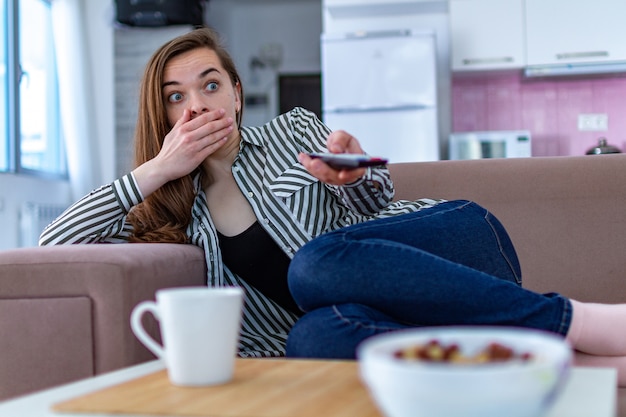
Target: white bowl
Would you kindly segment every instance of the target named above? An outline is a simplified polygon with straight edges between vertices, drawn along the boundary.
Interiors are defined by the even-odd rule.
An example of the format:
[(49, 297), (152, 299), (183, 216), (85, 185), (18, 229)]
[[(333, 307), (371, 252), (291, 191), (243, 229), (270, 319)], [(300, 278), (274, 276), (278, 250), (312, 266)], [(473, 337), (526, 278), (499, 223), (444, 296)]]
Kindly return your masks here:
[[(571, 347), (562, 337), (546, 332), (528, 329), (501, 327), (442, 326), (396, 331), (369, 338), (359, 345), (357, 353), (361, 378), (381, 412), (388, 417), (535, 417), (545, 415), (568, 377), (572, 359)], [(393, 355), (400, 349), (425, 344), (434, 339), (444, 345), (457, 344), (464, 356), (474, 355), (494, 341), (511, 348), (517, 353), (530, 353), (533, 358), (527, 361), (516, 360), (478, 364), (438, 363), (400, 359)]]

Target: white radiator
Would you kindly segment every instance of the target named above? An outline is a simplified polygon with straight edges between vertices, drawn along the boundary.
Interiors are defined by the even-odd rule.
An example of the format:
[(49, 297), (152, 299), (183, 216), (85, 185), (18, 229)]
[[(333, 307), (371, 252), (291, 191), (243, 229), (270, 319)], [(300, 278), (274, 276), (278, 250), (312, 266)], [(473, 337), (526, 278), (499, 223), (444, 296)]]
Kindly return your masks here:
[(26, 202), (21, 205), (19, 216), (20, 229), (19, 234), (19, 246), (26, 247), (38, 246), (39, 237), (44, 228), (49, 224), (65, 210), (66, 206), (50, 204), (45, 204), (30, 202)]

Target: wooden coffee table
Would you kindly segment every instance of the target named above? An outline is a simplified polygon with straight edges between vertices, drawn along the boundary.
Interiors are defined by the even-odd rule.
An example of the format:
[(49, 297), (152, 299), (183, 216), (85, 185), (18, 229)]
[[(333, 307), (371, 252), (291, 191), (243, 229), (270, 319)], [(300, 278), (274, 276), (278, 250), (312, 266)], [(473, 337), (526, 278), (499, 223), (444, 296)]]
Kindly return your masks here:
[[(158, 415), (229, 417), (285, 417), (289, 416), (308, 417), (382, 417), (358, 378), (358, 363), (351, 361), (297, 360), (289, 359), (238, 359), (234, 378), (231, 383), (215, 387), (187, 388), (175, 387), (169, 384), (162, 361), (154, 361), (0, 403), (0, 416), (7, 417), (37, 416), (42, 417), (57, 417), (64, 415), (80, 417), (109, 416), (113, 417)], [(546, 417), (614, 417), (616, 413), (616, 373), (613, 369), (595, 368), (574, 368), (563, 393)]]

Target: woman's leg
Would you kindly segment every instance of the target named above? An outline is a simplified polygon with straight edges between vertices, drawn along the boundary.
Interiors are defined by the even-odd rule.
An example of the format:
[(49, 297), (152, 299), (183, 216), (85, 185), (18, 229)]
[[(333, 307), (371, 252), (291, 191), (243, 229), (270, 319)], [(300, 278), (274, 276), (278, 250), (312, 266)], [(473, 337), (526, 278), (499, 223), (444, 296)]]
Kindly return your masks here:
[(519, 264), (512, 245), (501, 224), (481, 206), (463, 201), (454, 201), (410, 214), (376, 220), (344, 228), (321, 236), (308, 243), (296, 254), (290, 265), (289, 276), (290, 289), (297, 303), (306, 311), (328, 306), (351, 303), (361, 304), (382, 312), (400, 323), (413, 326), (461, 324), (510, 325), (542, 329), (565, 335), (570, 324), (571, 306), (568, 300), (556, 294), (542, 295), (520, 288), (521, 278)]
[[(572, 306), (572, 318), (570, 327), (566, 338), (574, 348), (584, 353), (603, 356), (626, 356), (626, 333), (622, 330), (626, 328), (626, 304), (609, 304), (585, 303), (570, 299)], [(626, 359), (622, 359), (622, 363), (626, 364)]]
[[(395, 330), (405, 329), (412, 326), (398, 323), (395, 319), (369, 307), (357, 304), (343, 304), (319, 308), (304, 315), (295, 325), (290, 332), (286, 351), (288, 357), (328, 358), (341, 359), (354, 359), (357, 345), (369, 337)], [(626, 356), (623, 352), (614, 356), (608, 353), (600, 354), (590, 354), (577, 350), (575, 354), (575, 364), (583, 366), (618, 367), (621, 371), (621, 385), (626, 384)], [(574, 337), (569, 332), (566, 339), (577, 338), (581, 332), (585, 333), (584, 329), (577, 329), (572, 319)], [(577, 317), (577, 309), (582, 304), (573, 300), (574, 306), (574, 317)], [(602, 334), (596, 339), (603, 339)], [(596, 326), (591, 325), (592, 331)], [(592, 343), (591, 348), (595, 347)]]
[(357, 345), (367, 338), (378, 334), (410, 327), (400, 323), (380, 312), (363, 305), (353, 304), (343, 304), (320, 308), (306, 314), (297, 321), (294, 327), (290, 331), (286, 347), (286, 357), (293, 357), (339, 359), (355, 359)]
[[(405, 329), (409, 326), (398, 323), (392, 318), (366, 306), (355, 304), (345, 304), (320, 308), (304, 315), (292, 329), (287, 340), (286, 351), (286, 357), (322, 358), (327, 359), (355, 359), (358, 345), (369, 337), (396, 330)], [(580, 366), (616, 368), (618, 377), (618, 384), (621, 388), (626, 386), (626, 353), (617, 356), (590, 354), (574, 350), (574, 365)], [(577, 308), (582, 303), (574, 302), (574, 318)], [(606, 333), (599, 336), (599, 340), (606, 339)]]

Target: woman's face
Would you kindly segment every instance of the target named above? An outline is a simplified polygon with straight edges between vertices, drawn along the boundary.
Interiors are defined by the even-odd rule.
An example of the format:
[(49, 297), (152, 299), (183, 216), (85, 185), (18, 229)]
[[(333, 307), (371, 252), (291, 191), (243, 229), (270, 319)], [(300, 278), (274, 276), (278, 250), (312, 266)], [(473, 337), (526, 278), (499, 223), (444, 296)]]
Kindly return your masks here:
[(213, 50), (206, 48), (198, 48), (174, 57), (165, 66), (162, 92), (169, 123), (171, 127), (182, 117), (184, 109), (190, 109), (192, 119), (208, 111), (223, 108), (226, 112), (225, 117), (231, 117), (236, 121), (236, 114), (241, 108), (241, 97), (239, 84), (233, 85), (229, 75), (222, 66), (218, 57)]

